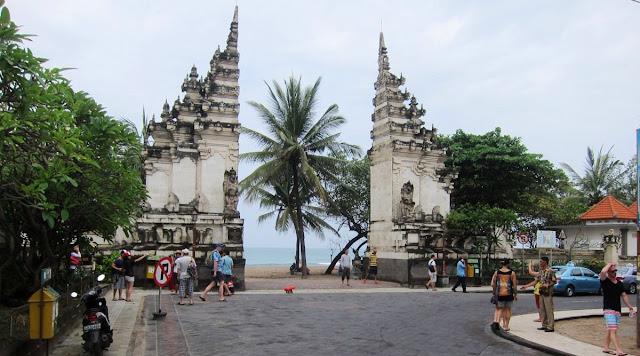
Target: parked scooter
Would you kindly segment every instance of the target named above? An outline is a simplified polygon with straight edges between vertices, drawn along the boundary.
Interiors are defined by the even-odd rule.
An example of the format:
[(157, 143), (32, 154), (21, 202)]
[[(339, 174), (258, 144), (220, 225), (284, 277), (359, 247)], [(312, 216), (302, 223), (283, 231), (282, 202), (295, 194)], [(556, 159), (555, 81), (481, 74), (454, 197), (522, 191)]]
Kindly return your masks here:
[[(84, 341), (83, 347), (87, 352), (91, 352), (96, 356), (102, 356), (102, 349), (107, 349), (113, 341), (113, 331), (110, 325), (108, 310), (106, 303), (106, 299), (102, 296), (102, 292), (106, 287), (95, 286), (81, 297), (81, 301), (85, 304), (85, 308), (83, 320), (83, 333), (82, 337)], [(97, 279), (99, 282), (104, 280), (105, 275), (100, 275)], [(74, 292), (70, 295), (75, 298), (79, 295)]]

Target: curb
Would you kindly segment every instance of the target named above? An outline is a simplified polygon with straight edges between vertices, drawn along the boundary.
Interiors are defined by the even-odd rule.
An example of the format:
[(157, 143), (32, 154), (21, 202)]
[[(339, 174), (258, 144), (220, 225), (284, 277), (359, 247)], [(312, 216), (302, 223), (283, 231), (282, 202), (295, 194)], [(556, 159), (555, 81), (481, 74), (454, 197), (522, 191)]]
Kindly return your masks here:
[[(565, 356), (574, 354), (565, 352), (545, 345), (543, 345), (515, 335), (502, 329), (496, 330), (490, 327), (490, 330), (496, 335), (504, 339), (508, 340), (526, 347), (547, 353), (553, 355)], [(571, 315), (557, 318), (555, 321), (562, 321), (586, 318), (602, 317), (602, 313), (590, 313), (592, 314), (576, 315)], [(623, 312), (622, 315), (624, 316), (628, 316), (629, 312)], [(579, 312), (581, 310), (575, 310)]]

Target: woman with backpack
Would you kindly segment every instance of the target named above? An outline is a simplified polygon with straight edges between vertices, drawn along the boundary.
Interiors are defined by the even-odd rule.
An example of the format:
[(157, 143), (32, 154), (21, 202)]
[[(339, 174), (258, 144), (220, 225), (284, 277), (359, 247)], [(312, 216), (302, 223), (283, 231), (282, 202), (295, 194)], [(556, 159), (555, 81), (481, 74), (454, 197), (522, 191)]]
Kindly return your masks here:
[(503, 321), (503, 327), (505, 331), (510, 331), (509, 324), (511, 317), (511, 307), (514, 301), (517, 301), (517, 284), (516, 273), (510, 269), (510, 261), (506, 259), (501, 262), (501, 268), (494, 273), (491, 284), (493, 288), (493, 293), (496, 306), (496, 311), (494, 314), (494, 320), (491, 327), (495, 330), (499, 330), (500, 320), (502, 317)]

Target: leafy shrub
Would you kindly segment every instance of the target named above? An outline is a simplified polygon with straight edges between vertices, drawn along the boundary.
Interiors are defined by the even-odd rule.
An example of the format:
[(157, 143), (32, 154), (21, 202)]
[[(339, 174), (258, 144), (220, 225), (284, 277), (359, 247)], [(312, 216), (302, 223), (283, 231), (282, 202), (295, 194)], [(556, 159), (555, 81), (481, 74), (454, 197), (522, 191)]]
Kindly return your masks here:
[(606, 264), (604, 261), (599, 260), (595, 258), (591, 258), (590, 260), (584, 260), (579, 263), (578, 266), (584, 267), (589, 269), (597, 273), (599, 273)]
[(111, 267), (113, 263), (120, 255), (120, 251), (114, 251), (109, 255), (103, 256), (102, 259), (99, 263), (96, 263), (96, 275), (105, 274), (105, 281), (109, 282), (112, 281), (112, 269)]

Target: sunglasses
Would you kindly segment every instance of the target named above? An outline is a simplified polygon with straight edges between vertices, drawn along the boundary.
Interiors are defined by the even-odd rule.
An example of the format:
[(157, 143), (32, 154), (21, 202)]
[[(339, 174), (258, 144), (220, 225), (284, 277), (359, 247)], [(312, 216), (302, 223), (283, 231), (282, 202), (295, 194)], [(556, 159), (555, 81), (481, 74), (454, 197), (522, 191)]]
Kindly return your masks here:
[(609, 270), (609, 273), (616, 273), (617, 272), (617, 268), (616, 270)]

